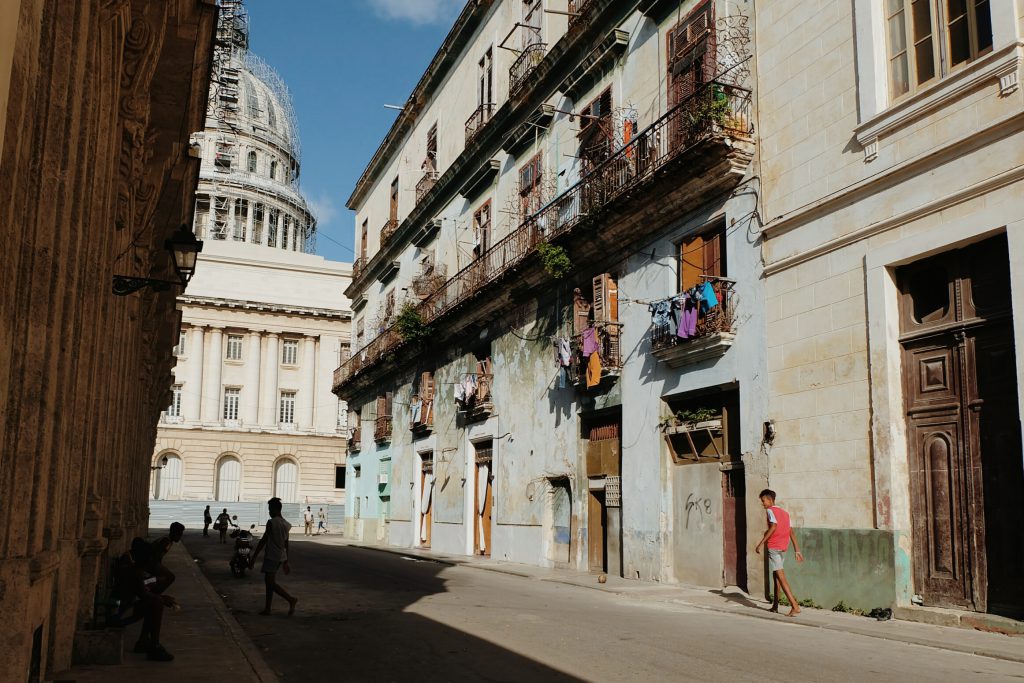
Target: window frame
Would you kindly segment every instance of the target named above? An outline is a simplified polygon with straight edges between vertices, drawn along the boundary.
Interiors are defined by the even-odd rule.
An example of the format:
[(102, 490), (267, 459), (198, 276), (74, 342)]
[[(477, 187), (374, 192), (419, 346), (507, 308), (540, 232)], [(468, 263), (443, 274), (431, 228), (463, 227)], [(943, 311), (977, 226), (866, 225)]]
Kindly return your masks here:
[(182, 358), (186, 356), (187, 348), (187, 330), (179, 330), (179, 338), (178, 342), (172, 350), (173, 355), (177, 358)]
[[(281, 390), (279, 394), (278, 424), (284, 426), (294, 426), (296, 417), (295, 411), (297, 391), (292, 390)], [(292, 420), (285, 420), (286, 415), (286, 410), (290, 419)]]
[[(723, 221), (715, 222), (685, 235), (676, 242), (676, 249), (678, 269), (678, 275), (677, 280), (678, 292), (684, 292), (704, 281), (706, 277), (728, 278), (727, 224)], [(710, 272), (708, 261), (709, 251), (715, 252), (715, 247), (708, 247), (712, 240), (717, 240), (717, 258), (713, 260), (713, 265), (717, 265), (717, 272)], [(686, 253), (694, 253), (700, 249), (701, 261), (699, 268), (695, 262), (688, 262)], [(687, 277), (687, 265), (691, 266), (690, 270), (700, 270), (691, 278)], [(697, 245), (687, 252), (686, 248), (688, 244)], [(691, 280), (695, 281), (690, 286), (686, 286)]]
[(244, 337), (240, 334), (228, 334), (225, 346), (225, 355), (224, 359), (227, 361), (243, 361), (243, 353)]
[[(346, 490), (346, 479), (347, 465), (335, 465), (335, 484), (334, 486), (335, 490)], [(341, 486), (338, 485), (339, 479), (339, 474), (340, 476)]]
[[(294, 338), (282, 339), (280, 364), (287, 366), (298, 366), (298, 344), (299, 340)], [(292, 358), (291, 362), (288, 361), (289, 354), (285, 350), (292, 350), (291, 354)]]
[[(240, 400), (240, 387), (224, 387), (222, 405), (222, 418), (225, 423), (237, 422), (239, 420)], [(234, 399), (229, 402), (229, 397)], [(233, 412), (233, 416), (228, 415)]]
[(171, 402), (165, 412), (167, 417), (178, 418), (182, 417), (182, 390), (183, 386), (180, 382), (172, 385), (171, 390)]
[[(488, 199), (478, 206), (473, 214), (472, 221), (474, 241), (474, 245), (473, 249), (476, 257), (478, 258), (484, 254), (490, 247), (492, 237), (493, 225), (492, 199)], [(481, 217), (486, 213), (487, 219), (486, 223), (481, 222)]]
[[(540, 209), (541, 201), (541, 184), (543, 180), (542, 155), (539, 151), (523, 165), (519, 167), (517, 179), (521, 218), (524, 220)], [(523, 177), (528, 170), (531, 174), (529, 187), (524, 187)]]

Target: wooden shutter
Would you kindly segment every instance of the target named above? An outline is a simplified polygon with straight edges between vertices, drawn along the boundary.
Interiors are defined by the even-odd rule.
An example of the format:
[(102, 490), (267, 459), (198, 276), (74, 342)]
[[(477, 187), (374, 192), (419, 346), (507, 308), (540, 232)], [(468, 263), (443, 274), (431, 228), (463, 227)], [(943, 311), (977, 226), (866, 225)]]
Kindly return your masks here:
[(722, 277), (726, 275), (725, 270), (725, 232), (723, 228), (705, 236), (703, 248), (703, 275), (710, 276)]
[(593, 309), (595, 322), (618, 322), (617, 283), (612, 275), (606, 273), (594, 277), (592, 282), (593, 286)]
[(590, 326), (590, 312), (592, 307), (591, 303), (587, 301), (580, 291), (574, 289), (573, 318), (573, 335), (580, 334)]
[(703, 282), (702, 276), (704, 272), (704, 235), (696, 235), (683, 240), (680, 249), (680, 291), (686, 291)]
[(712, 71), (714, 61), (713, 10), (713, 3), (706, 2), (692, 12), (669, 33), (668, 48), (668, 60), (670, 68), (669, 88), (670, 106), (677, 104), (697, 90), (697, 88), (713, 76)]
[(383, 417), (388, 415), (387, 409), (388, 401), (387, 396), (378, 396), (376, 400), (375, 411), (375, 419), (378, 418)]
[(384, 399), (384, 406), (385, 410), (384, 415), (390, 417), (392, 415), (393, 392), (386, 392)]
[(434, 381), (432, 372), (426, 371), (421, 374), (419, 392), (420, 398), (425, 401), (429, 401), (433, 400), (434, 394)]

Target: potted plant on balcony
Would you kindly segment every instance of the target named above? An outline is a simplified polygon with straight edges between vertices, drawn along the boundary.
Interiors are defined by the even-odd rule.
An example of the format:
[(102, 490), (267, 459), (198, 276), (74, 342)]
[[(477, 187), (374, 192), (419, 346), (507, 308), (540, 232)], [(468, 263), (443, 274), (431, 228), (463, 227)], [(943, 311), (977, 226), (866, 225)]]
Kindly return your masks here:
[(718, 461), (724, 456), (725, 451), (722, 409), (701, 407), (677, 411), (662, 420), (659, 424), (674, 463), (679, 464), (687, 462)]
[(706, 430), (721, 432), (723, 426), (722, 411), (705, 407), (677, 411), (661, 420), (658, 427), (666, 434), (676, 434)]
[(566, 276), (572, 270), (572, 263), (563, 247), (546, 242), (542, 242), (537, 245), (537, 250), (540, 256), (544, 270), (554, 279), (560, 279)]
[(433, 333), (431, 327), (425, 324), (417, 307), (410, 301), (406, 301), (402, 306), (396, 318), (395, 323), (398, 334), (405, 343), (418, 347), (427, 342)]

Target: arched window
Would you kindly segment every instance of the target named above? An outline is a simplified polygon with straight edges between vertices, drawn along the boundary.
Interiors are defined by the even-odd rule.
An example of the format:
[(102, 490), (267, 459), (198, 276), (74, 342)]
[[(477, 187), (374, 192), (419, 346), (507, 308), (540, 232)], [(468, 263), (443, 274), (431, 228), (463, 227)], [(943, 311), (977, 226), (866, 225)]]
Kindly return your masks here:
[(255, 173), (257, 169), (257, 155), (255, 151), (251, 151), (248, 153), (247, 168), (248, 172)]
[(267, 101), (268, 121), (271, 128), (276, 128), (276, 114), (274, 106), (272, 97), (268, 97)]
[[(157, 500), (177, 500), (181, 499), (182, 477), (182, 460), (176, 453), (165, 453), (158, 456), (153, 485), (153, 498)], [(166, 464), (161, 463), (166, 457)]]
[(270, 164), (269, 171), (269, 175), (271, 179), (276, 179), (277, 169), (277, 160), (272, 160)]
[(285, 503), (289, 503), (298, 502), (297, 489), (298, 468), (296, 462), (289, 458), (283, 458), (276, 463), (274, 474), (274, 496), (279, 498)]
[(220, 459), (217, 466), (216, 487), (216, 501), (240, 501), (241, 464), (236, 456), (226, 455)]

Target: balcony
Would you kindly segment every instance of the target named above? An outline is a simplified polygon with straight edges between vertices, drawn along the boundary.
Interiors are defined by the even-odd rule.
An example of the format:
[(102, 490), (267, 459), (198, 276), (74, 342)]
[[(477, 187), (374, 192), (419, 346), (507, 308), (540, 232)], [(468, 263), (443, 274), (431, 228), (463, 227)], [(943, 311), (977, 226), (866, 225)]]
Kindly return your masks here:
[(568, 27), (570, 31), (585, 24), (588, 17), (588, 13), (593, 5), (593, 0), (568, 0), (568, 10), (569, 16), (568, 23)]
[(420, 203), (423, 199), (435, 185), (439, 177), (439, 173), (433, 170), (429, 170), (424, 172), (423, 176), (417, 184), (415, 190), (416, 204)]
[(375, 442), (380, 443), (391, 441), (392, 431), (392, 420), (391, 416), (378, 416), (375, 420), (374, 438)]
[(492, 388), (493, 384), (493, 373), (476, 373), (472, 375), (467, 375), (464, 384), (471, 377), (475, 377), (475, 387), (471, 395), (461, 401), (456, 399), (459, 406), (459, 411), (467, 421), (476, 421), (485, 419), (494, 413)]
[[(623, 325), (617, 322), (598, 322), (593, 325), (598, 354), (601, 362), (601, 372), (598, 384), (608, 378), (615, 378), (621, 373), (622, 363), (620, 348), (621, 333)], [(570, 341), (572, 353), (569, 369), (569, 377), (573, 384), (579, 388), (588, 388), (587, 373), (590, 354), (584, 355), (585, 350), (590, 350), (584, 342), (584, 334), (579, 334), (572, 337)]]
[(491, 118), (494, 112), (495, 106), (493, 103), (480, 104), (467, 121), (465, 125), (465, 143), (467, 147), (480, 132), (484, 126)]
[(415, 434), (425, 434), (431, 431), (433, 426), (434, 408), (434, 403), (433, 399), (419, 399), (418, 404), (414, 401), (410, 407), (410, 430)]
[[(664, 215), (679, 214), (697, 207), (708, 195), (734, 188), (751, 160), (751, 91), (727, 84), (709, 83), (643, 130), (562, 193), (540, 209), (422, 301), (417, 308), (425, 325), (450, 315), (488, 287), (514, 270), (524, 279), (528, 271), (520, 267), (533, 256), (539, 242), (552, 240), (595, 226), (594, 216), (601, 215), (601, 233), (594, 233), (593, 250), (601, 239), (613, 241), (600, 248), (620, 248), (645, 234), (637, 228), (635, 205), (646, 202), (654, 191), (665, 208)], [(404, 342), (395, 327), (389, 327), (334, 372), (334, 391), (341, 390), (358, 376), (388, 358)], [(648, 229), (656, 223), (644, 222)]]
[(348, 451), (351, 453), (358, 453), (361, 449), (361, 430), (356, 427), (348, 441)]
[[(697, 363), (722, 356), (733, 344), (735, 337), (735, 308), (734, 281), (718, 277), (706, 277), (707, 282), (711, 283), (717, 299), (717, 305), (704, 310), (702, 305), (697, 306), (695, 326), (692, 331), (685, 331), (686, 337), (680, 336), (680, 325), (675, 319), (667, 325), (651, 326), (650, 338), (653, 355), (673, 368)], [(679, 297), (672, 297), (663, 301), (670, 302)]]
[(511, 67), (509, 73), (509, 89), (510, 97), (516, 97), (519, 93), (529, 82), (530, 76), (543, 59), (546, 53), (546, 43), (534, 43), (525, 47)]
[(380, 234), (380, 241), (381, 245), (385, 244), (393, 235), (397, 229), (399, 224), (397, 218), (391, 218), (385, 222), (385, 223), (381, 229)]
[(358, 279), (365, 269), (368, 261), (367, 257), (363, 256), (354, 260), (352, 264), (352, 280)]

